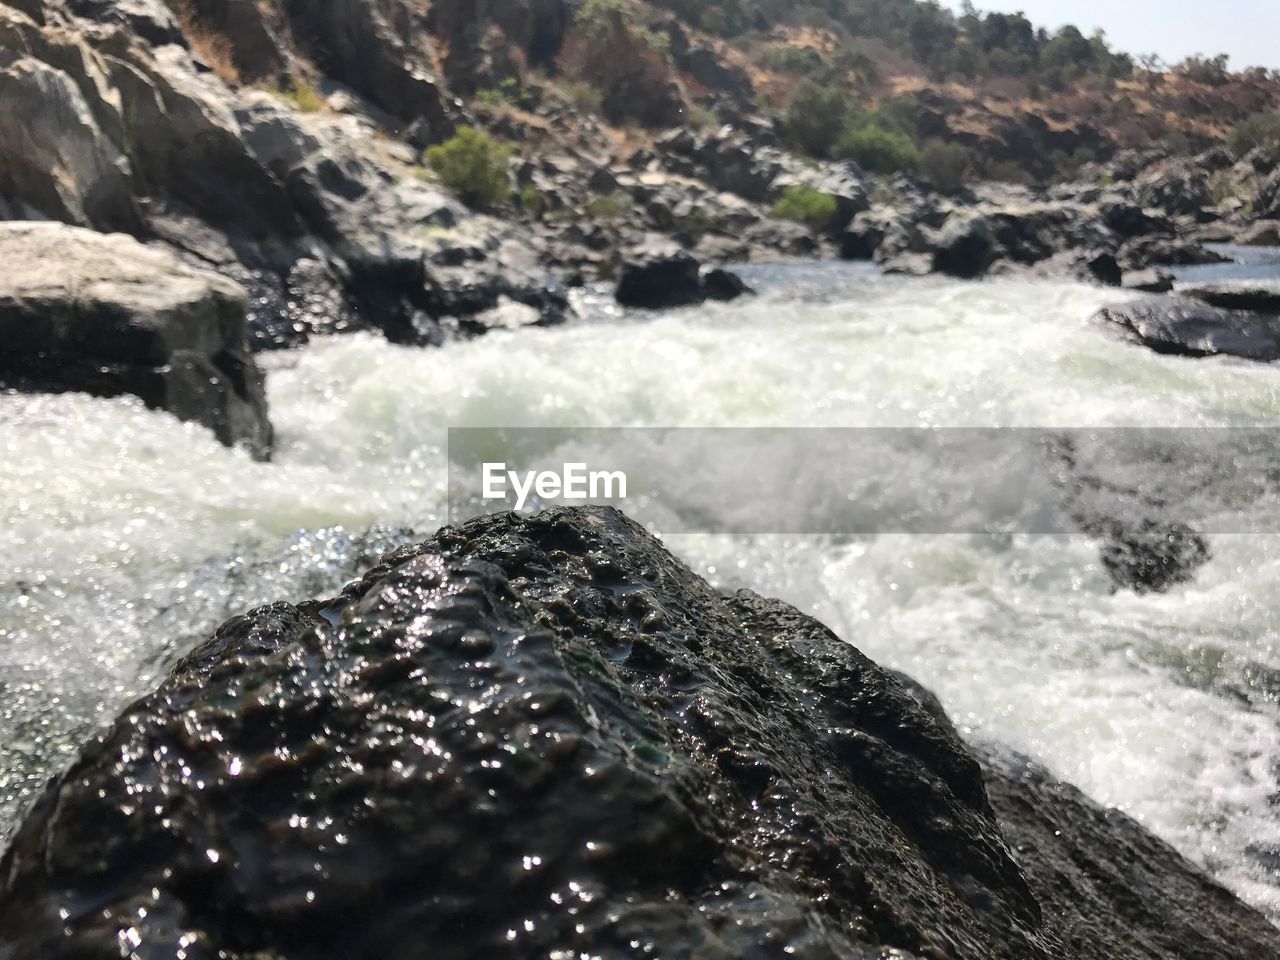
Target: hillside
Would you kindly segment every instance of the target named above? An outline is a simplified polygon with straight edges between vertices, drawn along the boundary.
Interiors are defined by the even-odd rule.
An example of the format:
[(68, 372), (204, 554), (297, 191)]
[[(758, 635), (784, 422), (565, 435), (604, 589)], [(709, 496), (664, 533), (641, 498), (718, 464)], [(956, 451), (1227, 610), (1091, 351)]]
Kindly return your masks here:
[[(535, 4), (529, 21), (471, 4), (460, 18), (448, 3), (434, 3), (431, 14), (450, 80), (458, 92), (490, 104), (526, 105), (551, 87), (619, 127), (708, 126), (725, 122), (756, 133), (775, 133), (792, 149), (822, 158), (852, 157), (879, 174), (920, 167), (919, 151), (938, 141), (965, 149), (968, 176), (1043, 183), (1068, 178), (1085, 162), (1108, 159), (1121, 149), (1162, 147), (1175, 154), (1197, 152), (1227, 140), (1240, 123), (1280, 108), (1280, 77), (1261, 69), (1231, 73), (1226, 57), (1196, 58), (1167, 67), (1154, 58), (1113, 51), (1102, 34), (1086, 37), (1074, 26), (1050, 34), (1018, 15), (968, 13), (959, 17), (921, 0), (848, 0), (799, 6), (768, 0), (711, 3), (704, 0), (589, 0), (579, 4)], [(912, 141), (905, 147), (880, 142), (893, 136)], [(855, 135), (868, 129), (887, 138)]]

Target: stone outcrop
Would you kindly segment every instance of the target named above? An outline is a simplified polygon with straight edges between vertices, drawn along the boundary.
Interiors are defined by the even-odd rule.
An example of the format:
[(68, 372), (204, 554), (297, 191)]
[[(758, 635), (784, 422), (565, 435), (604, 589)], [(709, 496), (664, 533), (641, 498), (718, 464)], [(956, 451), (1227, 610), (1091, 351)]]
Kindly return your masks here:
[(1244, 310), (1280, 314), (1280, 281), (1251, 280), (1247, 281), (1222, 281), (1207, 283), (1186, 284), (1180, 287), (1178, 292), (1213, 306), (1229, 310)]
[(190, 268), (165, 250), (145, 247), (126, 235), (107, 235), (54, 223), (2, 223), (0, 231), (0, 343), (0, 387), (81, 391), (103, 396), (135, 394), (147, 404), (209, 427), (223, 444), (245, 446), (257, 458), (267, 458), (273, 442), (261, 375), (246, 346), (246, 293), (219, 274)]
[(1241, 310), (1221, 309), (1190, 297), (1168, 296), (1150, 298), (1104, 308), (1096, 317), (1099, 322), (1119, 328), (1129, 338), (1160, 353), (1192, 357), (1223, 355), (1268, 363), (1280, 359), (1280, 316)]
[(670, 244), (655, 243), (634, 252), (624, 265), (616, 289), (616, 298), (622, 305), (650, 309), (662, 309), (700, 303), (708, 299), (725, 301), (734, 299), (750, 291), (740, 278), (723, 268), (707, 269), (689, 253)]
[(389, 555), (337, 597), (296, 605), (277, 603), (229, 621), (84, 751), (35, 806), (0, 864), (0, 952), (17, 960), (106, 960), (125, 948), (144, 956), (327, 958), (335, 955), (452, 958), (644, 953), (669, 958), (946, 956), (955, 960), (1162, 960), (1275, 954), (1280, 933), (1128, 819), (1099, 807), (1026, 763), (971, 752), (935, 705), (794, 608), (747, 592), (721, 596), (616, 511), (590, 509), (480, 519)]

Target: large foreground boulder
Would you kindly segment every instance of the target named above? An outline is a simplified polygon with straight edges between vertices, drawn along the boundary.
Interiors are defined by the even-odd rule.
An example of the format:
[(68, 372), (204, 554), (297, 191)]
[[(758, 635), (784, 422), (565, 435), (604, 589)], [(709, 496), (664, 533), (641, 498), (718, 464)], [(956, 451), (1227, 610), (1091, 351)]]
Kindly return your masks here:
[(226, 445), (244, 445), (258, 458), (270, 453), (273, 432), (267, 417), (263, 378), (246, 348), (246, 295), (238, 285), (214, 273), (190, 268), (165, 250), (147, 247), (126, 235), (108, 235), (55, 223), (0, 223), (0, 361), (0, 387), (86, 392), (101, 396), (137, 395), (150, 407), (168, 410), (180, 418), (206, 425)]
[(1224, 355), (1268, 363), (1280, 359), (1280, 316), (1247, 311), (1222, 309), (1188, 297), (1164, 296), (1104, 307), (1095, 317), (1097, 321), (1120, 328), (1129, 338), (1160, 353), (1192, 357)]
[[(1127, 820), (1014, 772), (982, 767), (940, 713), (921, 705), (902, 683), (796, 609), (746, 592), (721, 596), (616, 510), (588, 509), (483, 518), (391, 554), (334, 599), (277, 605), (229, 621), (152, 695), (129, 708), (38, 801), (0, 865), (0, 955), (13, 960), (116, 960), (121, 956), (206, 959), (394, 957), (398, 960), (559, 957), (753, 958), (1111, 960), (1278, 955), (1280, 932)], [(1048, 790), (1056, 802), (1043, 813), (1022, 808)], [(1162, 918), (1158, 936), (1133, 918)]]

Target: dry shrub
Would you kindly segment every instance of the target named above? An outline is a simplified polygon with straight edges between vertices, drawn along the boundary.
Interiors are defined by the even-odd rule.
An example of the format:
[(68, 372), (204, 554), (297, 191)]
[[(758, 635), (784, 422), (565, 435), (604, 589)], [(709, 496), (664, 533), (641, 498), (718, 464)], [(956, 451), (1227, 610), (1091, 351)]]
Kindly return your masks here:
[(223, 82), (230, 86), (238, 86), (242, 79), (235, 61), (233, 45), (226, 36), (206, 28), (199, 22), (191, 0), (162, 0), (179, 21), (182, 32), (194, 54), (204, 61)]
[(574, 32), (566, 40), (558, 63), (563, 74), (589, 84), (599, 92), (602, 113), (610, 122), (618, 124), (634, 122), (647, 127), (665, 127), (679, 122), (683, 107), (668, 61), (659, 51), (652, 49), (626, 31), (618, 31), (605, 38), (590, 38), (579, 32)]
[(235, 62), (232, 44), (225, 36), (205, 30), (185, 19), (182, 24), (183, 32), (194, 53), (202, 59), (224, 83), (230, 86), (238, 86), (241, 82), (241, 77)]

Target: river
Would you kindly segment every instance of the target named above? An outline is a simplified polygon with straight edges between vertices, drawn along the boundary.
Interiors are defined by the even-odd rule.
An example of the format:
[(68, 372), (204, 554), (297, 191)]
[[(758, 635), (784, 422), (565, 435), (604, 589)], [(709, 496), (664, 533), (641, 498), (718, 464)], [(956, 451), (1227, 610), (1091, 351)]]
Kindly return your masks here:
[[(973, 284), (883, 277), (853, 264), (749, 268), (758, 298), (649, 316), (621, 315), (601, 290), (582, 295), (582, 319), (560, 328), (495, 334), (437, 351), (393, 346), (372, 335), (348, 336), (265, 358), (278, 453), (269, 465), (218, 446), (206, 432), (126, 400), (102, 401), (80, 396), (0, 396), (0, 838), (86, 735), (146, 689), (220, 620), (260, 602), (324, 594), (409, 530), (426, 536), (444, 521), (445, 426), (1204, 426), (1280, 423), (1280, 374), (1263, 364), (1167, 357), (1119, 342), (1087, 322), (1096, 307), (1125, 295), (1078, 284), (1001, 280)], [(1162, 595), (1112, 591), (1093, 543), (1083, 536), (716, 536), (667, 536), (668, 545), (713, 582), (783, 597), (815, 615), (868, 655), (933, 687), (968, 736), (996, 738), (1036, 758), (1102, 802), (1121, 807), (1274, 918), (1280, 917), (1280, 705), (1280, 538), (1255, 534), (1212, 536), (1212, 558), (1189, 583)], [(1250, 263), (1243, 270), (1280, 273), (1274, 264)]]

